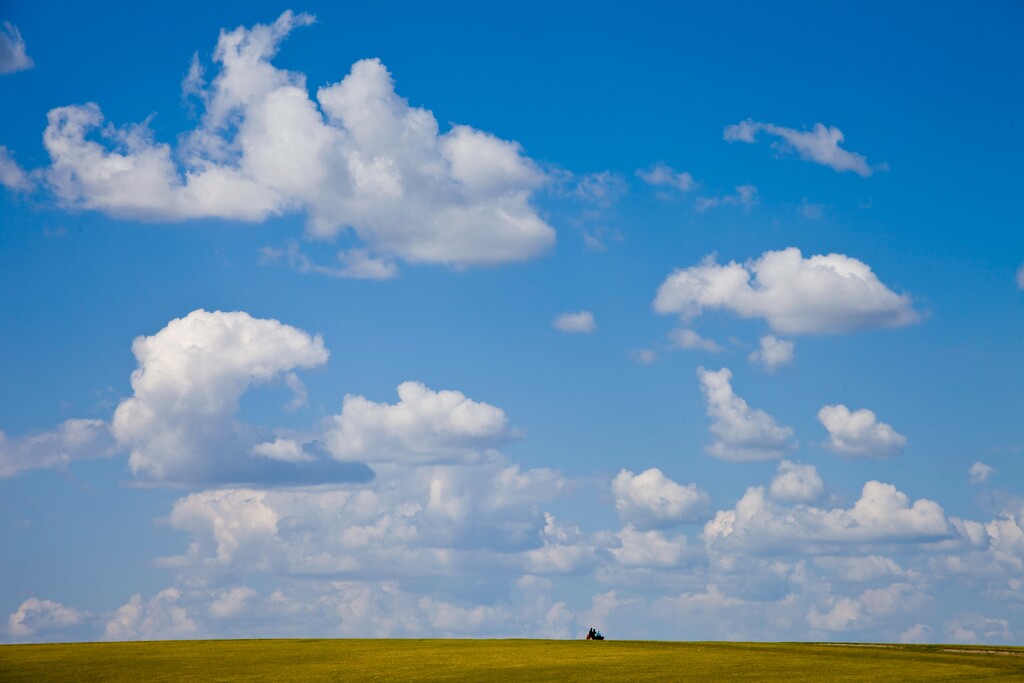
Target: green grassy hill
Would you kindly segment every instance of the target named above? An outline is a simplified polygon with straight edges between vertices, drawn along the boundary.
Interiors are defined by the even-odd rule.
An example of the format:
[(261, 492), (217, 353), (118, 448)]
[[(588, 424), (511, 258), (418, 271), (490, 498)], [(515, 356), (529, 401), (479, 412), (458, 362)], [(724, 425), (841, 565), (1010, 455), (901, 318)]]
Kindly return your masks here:
[(996, 647), (689, 642), (514, 640), (372, 640), (266, 640), (93, 643), (0, 646), (0, 681), (354, 681), (588, 681), (780, 681), (917, 681), (1024, 680), (1024, 648)]

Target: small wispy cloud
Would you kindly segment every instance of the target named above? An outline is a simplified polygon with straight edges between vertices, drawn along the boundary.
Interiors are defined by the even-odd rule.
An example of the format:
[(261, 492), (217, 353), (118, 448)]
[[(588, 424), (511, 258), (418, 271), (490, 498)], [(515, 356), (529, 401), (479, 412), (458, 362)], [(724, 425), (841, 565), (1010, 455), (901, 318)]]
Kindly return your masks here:
[(801, 131), (769, 123), (758, 122), (748, 119), (739, 123), (728, 126), (723, 130), (723, 139), (730, 142), (754, 143), (761, 132), (781, 139), (772, 145), (781, 152), (794, 152), (802, 159), (826, 166), (838, 172), (852, 171), (863, 177), (868, 177), (876, 171), (888, 170), (888, 164), (869, 165), (866, 159), (863, 155), (843, 149), (840, 145), (844, 139), (842, 131), (835, 127), (828, 127), (819, 122), (809, 131)]
[(284, 262), (293, 269), (303, 274), (313, 273), (336, 278), (382, 280), (392, 279), (398, 275), (398, 268), (393, 261), (373, 257), (367, 250), (355, 248), (339, 251), (336, 257), (340, 265), (334, 266), (318, 264), (302, 251), (297, 242), (290, 240), (284, 248), (263, 247), (260, 251), (263, 264)]
[(969, 469), (968, 472), (970, 476), (970, 483), (975, 485), (987, 483), (992, 474), (995, 472), (995, 468), (979, 461), (973, 464)]
[(648, 185), (668, 187), (685, 193), (693, 189), (696, 184), (691, 173), (677, 171), (663, 162), (659, 162), (646, 169), (637, 170), (636, 175)]
[(720, 352), (724, 349), (714, 340), (702, 337), (693, 330), (686, 328), (678, 328), (669, 332), (668, 336), (672, 343), (677, 348), (691, 350), (700, 350), (715, 353)]
[(32, 187), (32, 183), (29, 176), (17, 163), (7, 148), (0, 145), (0, 184), (11, 190), (18, 191), (29, 191)]
[(758, 193), (757, 187), (753, 185), (748, 184), (744, 185), (736, 186), (734, 194), (715, 197), (701, 197), (696, 200), (696, 209), (701, 212), (724, 205), (731, 205), (740, 206), (744, 208), (749, 208), (757, 203)]
[(16, 26), (5, 20), (0, 31), (0, 74), (7, 74), (29, 69), (34, 66), (34, 62), (27, 54), (25, 42)]

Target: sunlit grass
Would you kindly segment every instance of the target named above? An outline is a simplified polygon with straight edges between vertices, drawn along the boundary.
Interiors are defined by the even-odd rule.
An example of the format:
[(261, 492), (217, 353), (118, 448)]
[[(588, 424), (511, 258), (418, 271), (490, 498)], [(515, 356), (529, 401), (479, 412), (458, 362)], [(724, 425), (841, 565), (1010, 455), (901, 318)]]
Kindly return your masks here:
[(832, 644), (723, 643), (627, 641), (463, 640), (253, 640), (51, 644), (0, 646), (0, 681), (305, 681), (577, 681), (722, 681), (901, 681), (1024, 680), (1024, 648), (944, 646), (859, 646)]

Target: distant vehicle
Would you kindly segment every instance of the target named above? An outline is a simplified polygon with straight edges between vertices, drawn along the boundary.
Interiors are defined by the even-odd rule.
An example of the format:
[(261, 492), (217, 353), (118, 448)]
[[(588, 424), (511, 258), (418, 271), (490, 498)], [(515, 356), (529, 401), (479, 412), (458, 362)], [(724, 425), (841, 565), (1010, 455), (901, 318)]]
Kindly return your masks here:
[(604, 640), (605, 638), (599, 631), (591, 627), (587, 635), (586, 640)]

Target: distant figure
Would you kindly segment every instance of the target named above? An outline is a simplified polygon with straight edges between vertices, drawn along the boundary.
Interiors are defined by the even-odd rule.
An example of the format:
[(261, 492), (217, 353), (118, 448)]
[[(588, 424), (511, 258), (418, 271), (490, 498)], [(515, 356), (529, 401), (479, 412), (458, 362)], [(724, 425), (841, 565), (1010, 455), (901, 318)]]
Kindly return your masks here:
[(604, 640), (605, 638), (601, 633), (592, 627), (591, 627), (586, 638), (588, 640)]

